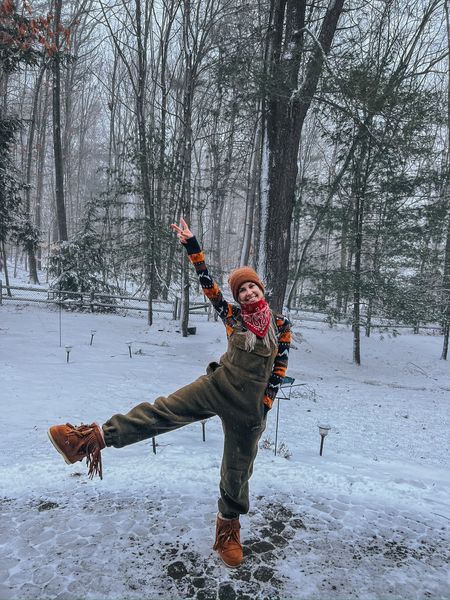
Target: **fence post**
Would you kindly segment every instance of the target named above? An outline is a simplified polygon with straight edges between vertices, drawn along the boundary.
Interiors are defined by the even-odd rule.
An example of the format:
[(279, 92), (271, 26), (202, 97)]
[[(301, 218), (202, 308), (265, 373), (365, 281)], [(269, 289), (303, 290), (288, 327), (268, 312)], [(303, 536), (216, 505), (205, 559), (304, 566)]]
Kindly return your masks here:
[(92, 313), (94, 312), (94, 308), (95, 294), (93, 290), (91, 290), (90, 293), (90, 309)]

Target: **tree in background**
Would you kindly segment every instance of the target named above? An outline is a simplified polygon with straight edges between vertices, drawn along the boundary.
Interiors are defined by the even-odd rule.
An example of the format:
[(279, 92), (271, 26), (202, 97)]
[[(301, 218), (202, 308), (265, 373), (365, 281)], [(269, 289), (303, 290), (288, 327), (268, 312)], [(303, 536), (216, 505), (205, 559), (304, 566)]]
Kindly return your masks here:
[[(5, 201), (9, 218), (5, 220), (5, 224), (9, 222), (10, 232), (14, 240), (24, 248), (28, 256), (30, 271), (30, 280), (34, 283), (38, 283), (35, 255), (39, 239), (39, 232), (33, 223), (30, 215), (31, 157), (35, 121), (33, 112), (30, 131), (27, 174), (19, 184), (17, 180), (12, 184), (13, 177), (19, 177), (7, 155), (11, 150), (12, 133), (18, 131), (18, 125), (23, 121), (16, 116), (8, 113), (7, 78), (14, 72), (26, 66), (34, 67), (40, 63), (41, 67), (38, 78), (38, 91), (48, 61), (57, 54), (60, 45), (58, 39), (63, 33), (66, 49), (69, 43), (70, 31), (59, 22), (56, 28), (52, 29), (52, 14), (33, 18), (31, 6), (26, 0), (22, 1), (22, 10), (20, 14), (13, 0), (4, 0), (0, 5), (0, 87), (4, 94), (4, 104), (0, 109), (0, 113), (3, 123), (3, 152), (1, 168), (4, 172), (3, 186), (5, 197), (9, 195), (9, 202)], [(4, 233), (2, 242), (5, 266), (6, 264), (6, 253), (5, 249), (6, 233)], [(20, 203), (19, 189), (25, 190), (25, 203)], [(34, 106), (36, 107), (38, 96), (37, 91)]]
[(20, 126), (20, 122), (16, 119), (10, 117), (6, 118), (0, 115), (0, 240), (1, 248), (0, 265), (5, 270), (6, 283), (9, 289), (9, 283), (5, 243), (16, 224), (16, 217), (20, 204), (20, 194), (21, 186), (18, 178), (18, 174), (11, 158), (11, 149), (14, 143), (16, 134)]
[(60, 291), (59, 297), (66, 300), (69, 308), (76, 304), (76, 294), (64, 294), (64, 292), (81, 293), (97, 293), (96, 302), (109, 305), (105, 310), (110, 311), (115, 303), (114, 295), (120, 290), (112, 283), (113, 279), (111, 267), (111, 257), (106, 253), (107, 249), (103, 240), (96, 230), (95, 225), (97, 216), (96, 211), (96, 206), (93, 202), (89, 207), (84, 220), (79, 230), (70, 241), (64, 241), (59, 244), (59, 251), (51, 255), (49, 262), (49, 274), (54, 278), (52, 282), (52, 289)]
[(448, 66), (446, 118), (447, 140), (447, 145), (445, 157), (443, 164), (441, 195), (445, 209), (444, 222), (447, 221), (447, 227), (445, 235), (445, 242), (444, 261), (442, 283), (442, 320), (444, 337), (441, 358), (447, 361), (450, 331), (450, 17), (448, 4), (446, 1), (445, 6), (445, 17), (447, 37), (447, 61)]
[[(417, 2), (405, 27), (393, 28), (392, 23), (400, 22), (401, 4), (384, 4), (381, 12), (367, 6), (369, 27), (361, 29), (359, 25), (348, 29), (345, 51), (336, 60), (339, 65), (333, 77), (324, 79), (318, 96), (321, 118), (317, 120), (334, 153), (329, 161), (331, 176), (324, 189), (324, 180), (314, 187), (315, 199), (305, 201), (303, 215), (312, 214), (312, 229), (306, 240), (295, 274), (294, 285), (298, 282), (300, 271), (314, 281), (311, 299), (316, 307), (329, 310), (332, 317), (337, 319), (351, 300), (353, 308), (354, 360), (358, 365), (361, 359), (360, 330), (364, 325), (369, 336), (373, 313), (406, 316), (404, 302), (402, 310), (396, 311), (394, 299), (402, 300), (402, 294), (394, 293), (397, 286), (411, 288), (412, 276), (420, 270), (431, 274), (426, 262), (420, 267), (417, 260), (419, 246), (427, 229), (418, 230), (418, 213), (435, 198), (437, 175), (433, 164), (438, 158), (436, 131), (439, 124), (439, 100), (433, 81), (435, 66), (443, 57), (442, 47), (429, 44), (439, 23), (440, 3), (434, 0), (427, 3)], [(311, 252), (315, 235), (321, 262), (307, 272), (306, 251)], [(423, 314), (417, 303), (409, 322)], [(422, 306), (431, 309), (428, 293)], [(428, 319), (436, 315), (435, 311), (428, 310)], [(339, 260), (330, 257), (334, 250)]]
[(261, 227), (259, 245), (259, 268), (265, 276), (272, 305), (279, 311), (283, 306), (287, 284), (291, 234), (291, 223), (297, 181), (299, 144), (303, 125), (317, 87), (326, 57), (329, 53), (345, 0), (331, 0), (323, 16), (320, 9), (315, 5), (308, 15), (321, 23), (317, 38), (313, 35), (309, 52), (306, 44), (307, 28), (311, 25), (307, 21), (307, 2), (295, 0), (271, 0), (265, 62), (267, 76), (263, 114), (261, 189)]
[[(443, 96), (448, 92), (447, 46), (442, 0), (415, 0), (411, 3), (374, 1), (361, 5), (349, 0), (343, 5), (269, 0), (249, 4), (234, 0), (208, 2), (172, 0), (156, 3), (149, 0), (100, 4), (90, 0), (62, 4), (64, 22), (70, 23), (71, 55), (58, 52), (55, 35), (59, 33), (63, 51), (66, 33), (55, 25), (55, 15), (40, 25), (43, 37), (27, 47), (34, 57), (2, 76), (5, 109), (13, 106), (23, 125), (10, 148), (22, 199), (21, 235), (9, 235), (5, 246), (33, 274), (32, 254), (22, 253), (25, 238), (34, 243), (28, 223), (42, 228), (43, 255), (60, 236), (55, 198), (55, 165), (52, 132), (52, 67), (58, 56), (60, 76), (60, 123), (64, 201), (68, 239), (78, 238), (92, 203), (96, 213), (90, 220), (93, 235), (83, 238), (104, 249), (105, 273), (114, 285), (154, 299), (185, 296), (183, 327), (186, 331), (189, 299), (198, 289), (184, 273), (180, 252), (167, 226), (185, 212), (207, 252), (215, 274), (226, 283), (226, 272), (241, 262), (259, 267), (273, 293), (272, 304), (278, 309), (284, 304), (284, 285), (288, 283), (287, 303), (327, 311), (330, 323), (343, 319), (353, 324), (356, 362), (361, 358), (359, 331), (370, 335), (374, 324), (399, 322), (417, 327), (426, 320), (446, 323), (445, 260), (447, 211), (445, 184), (447, 140)], [(13, 65), (18, 47), (3, 46), (9, 60)], [(15, 19), (34, 19), (24, 10)]]

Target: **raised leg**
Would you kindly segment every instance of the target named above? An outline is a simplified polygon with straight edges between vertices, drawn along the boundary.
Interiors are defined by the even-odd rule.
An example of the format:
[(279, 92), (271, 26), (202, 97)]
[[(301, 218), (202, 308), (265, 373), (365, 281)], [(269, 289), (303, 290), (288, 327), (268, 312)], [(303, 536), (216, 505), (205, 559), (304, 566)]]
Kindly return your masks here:
[(176, 429), (193, 422), (208, 418), (216, 414), (211, 403), (212, 392), (210, 379), (207, 375), (201, 377), (192, 383), (167, 396), (157, 398), (153, 404), (144, 402), (136, 406), (125, 414), (116, 414), (102, 425), (106, 446), (121, 447), (153, 437)]

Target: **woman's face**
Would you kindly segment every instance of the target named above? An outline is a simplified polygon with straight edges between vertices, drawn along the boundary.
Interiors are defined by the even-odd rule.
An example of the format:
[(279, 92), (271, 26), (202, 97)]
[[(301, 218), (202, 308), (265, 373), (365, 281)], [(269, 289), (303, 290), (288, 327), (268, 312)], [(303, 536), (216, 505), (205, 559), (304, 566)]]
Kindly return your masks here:
[(259, 286), (252, 282), (244, 282), (240, 287), (238, 293), (238, 303), (243, 304), (254, 303), (264, 298), (264, 294)]

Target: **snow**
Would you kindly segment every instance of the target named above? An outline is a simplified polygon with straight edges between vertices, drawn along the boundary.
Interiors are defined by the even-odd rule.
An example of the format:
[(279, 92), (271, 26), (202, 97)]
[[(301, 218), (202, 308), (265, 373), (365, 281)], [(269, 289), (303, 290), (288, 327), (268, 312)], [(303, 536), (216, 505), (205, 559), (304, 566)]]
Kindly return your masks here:
[[(352, 334), (347, 328), (329, 329), (326, 325), (296, 322), (288, 374), (303, 386), (293, 388), (290, 400), (280, 400), (278, 441), (286, 450), (274, 456), (276, 406), (270, 415), (251, 481), (251, 512), (241, 520), (246, 559), (240, 569), (226, 570), (212, 550), (222, 443), (221, 423), (216, 417), (206, 423), (206, 443), (199, 423), (159, 437), (155, 455), (150, 440), (121, 449), (106, 449), (103, 453), (104, 481), (87, 479), (85, 463), (67, 466), (47, 440), (46, 428), (57, 422), (103, 422), (116, 412), (125, 412), (139, 402), (172, 392), (203, 373), (207, 363), (218, 358), (227, 346), (223, 326), (196, 315), (197, 335), (182, 339), (177, 323), (161, 316), (150, 329), (143, 318), (62, 312), (60, 347), (58, 309), (5, 302), (0, 308), (0, 356), (2, 423), (0, 442), (0, 599), (137, 599), (146, 598), (247, 599), (251, 598), (310, 599), (450, 598), (450, 410), (450, 364), (440, 360), (442, 337), (407, 333), (394, 337), (377, 334), (363, 340), (361, 368), (351, 362)], [(329, 423), (332, 429), (325, 439), (323, 457), (319, 456), (318, 423)], [(65, 344), (73, 347), (67, 364)], [(133, 340), (131, 359), (126, 342)], [(97, 330), (91, 347), (91, 330)]]

